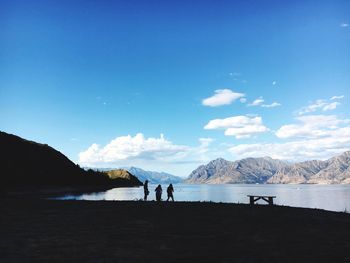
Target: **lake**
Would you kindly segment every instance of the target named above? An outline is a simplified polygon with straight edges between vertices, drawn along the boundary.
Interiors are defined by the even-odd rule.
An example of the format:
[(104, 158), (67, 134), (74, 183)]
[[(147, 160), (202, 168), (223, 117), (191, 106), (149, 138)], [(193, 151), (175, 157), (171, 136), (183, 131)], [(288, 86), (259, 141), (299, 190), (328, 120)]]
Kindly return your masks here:
[[(175, 201), (205, 201), (235, 203), (249, 203), (249, 199), (246, 195), (272, 195), (276, 196), (275, 203), (281, 205), (298, 207), (317, 208), (334, 211), (350, 211), (350, 185), (290, 185), (268, 184), (261, 185), (241, 184), (209, 185), (204, 184), (200, 185), (186, 184), (174, 184), (174, 195)], [(66, 200), (138, 200), (143, 198), (143, 187), (133, 187), (131, 188), (116, 188), (103, 192), (79, 195), (75, 196), (71, 195), (65, 196), (57, 199)], [(150, 194), (148, 200), (155, 200), (155, 195), (154, 190), (157, 185), (149, 185)], [(166, 192), (167, 185), (162, 185), (163, 191), (163, 199), (167, 199)], [(257, 203), (264, 204), (263, 200)]]

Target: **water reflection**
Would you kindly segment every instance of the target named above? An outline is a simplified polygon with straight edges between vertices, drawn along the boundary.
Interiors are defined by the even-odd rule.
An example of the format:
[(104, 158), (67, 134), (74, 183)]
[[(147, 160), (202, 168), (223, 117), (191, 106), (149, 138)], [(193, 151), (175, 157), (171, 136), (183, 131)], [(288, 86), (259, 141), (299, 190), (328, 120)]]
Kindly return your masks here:
[[(175, 201), (206, 201), (236, 203), (248, 203), (248, 199), (247, 195), (276, 195), (275, 204), (299, 207), (319, 208), (328, 210), (339, 211), (350, 210), (350, 185), (242, 185), (238, 184), (216, 185), (199, 185), (177, 184), (174, 187), (174, 195)], [(74, 196), (66, 196), (59, 199), (89, 200), (139, 200), (143, 198), (143, 187), (133, 188), (115, 188), (104, 192)], [(150, 194), (149, 201), (155, 200), (155, 194), (154, 190), (157, 185), (149, 185)], [(166, 191), (163, 191), (162, 200), (166, 199)], [(162, 185), (162, 189), (166, 189), (167, 185)], [(263, 203), (263, 201), (257, 201)]]

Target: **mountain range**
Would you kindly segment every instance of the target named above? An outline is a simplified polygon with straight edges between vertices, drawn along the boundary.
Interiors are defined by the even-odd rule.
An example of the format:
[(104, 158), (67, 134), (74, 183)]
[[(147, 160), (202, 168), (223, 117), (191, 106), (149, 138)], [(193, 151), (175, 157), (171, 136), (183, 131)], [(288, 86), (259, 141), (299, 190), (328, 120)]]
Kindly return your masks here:
[[(147, 180), (152, 184), (167, 184), (172, 183), (174, 184), (183, 182), (183, 178), (164, 172), (149, 171), (141, 169), (142, 168), (135, 167), (131, 166), (133, 167), (122, 167), (121, 169), (128, 171), (130, 173), (135, 176), (143, 183), (146, 179)], [(94, 170), (108, 172), (116, 170), (120, 170), (119, 169), (113, 168), (93, 168)]]
[[(167, 173), (147, 171), (134, 167), (129, 167), (122, 169), (102, 169), (109, 172), (85, 170), (76, 165), (61, 153), (48, 145), (26, 140), (17, 136), (0, 131), (0, 146), (1, 188), (21, 186), (41, 187), (48, 186), (73, 186), (77, 187), (84, 186), (102, 187), (136, 186), (147, 180), (155, 184), (161, 183), (165, 184), (182, 182), (182, 178)], [(260, 158), (247, 158), (233, 162), (220, 158), (212, 161), (195, 169), (184, 182), (189, 183), (207, 183), (212, 184), (235, 183), (244, 183), (299, 184), (303, 183), (310, 184), (345, 184), (350, 183), (350, 150), (342, 154), (324, 161), (314, 160), (296, 163), (291, 163), (266, 157)]]
[(125, 169), (137, 177), (140, 181), (145, 182), (143, 181), (147, 180), (152, 184), (167, 184), (174, 183), (172, 184), (178, 183), (182, 183), (183, 179), (177, 176), (167, 173), (163, 172), (147, 171), (140, 168), (134, 167), (127, 167), (123, 169)]
[(203, 183), (214, 184), (237, 183), (257, 183), (261, 184), (265, 183), (272, 184), (346, 184), (350, 183), (350, 151), (347, 151), (342, 154), (324, 161), (314, 160), (296, 163), (291, 163), (266, 157), (258, 158), (247, 158), (235, 161), (229, 161), (219, 158), (210, 162), (206, 165), (201, 165), (191, 173), (185, 182), (190, 183)]

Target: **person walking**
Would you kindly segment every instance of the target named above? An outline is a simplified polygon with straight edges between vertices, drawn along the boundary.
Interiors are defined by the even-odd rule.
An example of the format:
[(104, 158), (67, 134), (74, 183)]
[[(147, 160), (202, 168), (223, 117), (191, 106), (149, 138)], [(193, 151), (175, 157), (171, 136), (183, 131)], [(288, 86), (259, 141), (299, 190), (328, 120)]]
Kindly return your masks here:
[(162, 192), (162, 188), (160, 184), (156, 187), (155, 191), (156, 193), (156, 199), (159, 203), (161, 200)]
[(143, 185), (144, 189), (144, 201), (147, 201), (147, 198), (149, 194), (148, 185), (148, 181), (147, 179), (144, 183), (144, 187)]
[(167, 197), (168, 195), (167, 201), (169, 201), (170, 197), (174, 203), (174, 199), (173, 195), (174, 189), (172, 184), (170, 184), (167, 189)]

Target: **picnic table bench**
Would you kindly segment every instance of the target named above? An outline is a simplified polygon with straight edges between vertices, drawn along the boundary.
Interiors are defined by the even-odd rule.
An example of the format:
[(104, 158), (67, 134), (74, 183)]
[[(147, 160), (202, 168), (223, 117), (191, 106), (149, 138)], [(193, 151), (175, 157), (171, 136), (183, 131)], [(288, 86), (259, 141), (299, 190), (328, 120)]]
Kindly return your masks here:
[(249, 197), (250, 201), (250, 205), (254, 205), (256, 201), (260, 200), (261, 199), (265, 201), (270, 205), (273, 205), (273, 199), (277, 197), (275, 196), (268, 196), (252, 195), (246, 195)]

